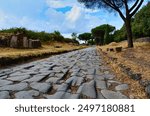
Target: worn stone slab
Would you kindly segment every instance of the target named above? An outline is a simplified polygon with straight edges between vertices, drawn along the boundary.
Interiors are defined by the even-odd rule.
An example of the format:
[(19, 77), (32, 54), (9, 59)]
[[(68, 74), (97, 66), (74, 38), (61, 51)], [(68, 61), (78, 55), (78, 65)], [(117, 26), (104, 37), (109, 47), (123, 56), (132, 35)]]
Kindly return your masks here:
[(150, 84), (146, 86), (145, 89), (146, 92), (149, 97), (150, 97)]
[(5, 75), (3, 76), (1, 76), (0, 79), (5, 79), (9, 76)]
[(128, 84), (122, 84), (117, 86), (116, 85), (115, 90), (119, 91), (122, 90), (127, 90), (129, 88)]
[(48, 99), (62, 99), (64, 95), (66, 92), (62, 91), (59, 91), (57, 92), (53, 95), (44, 95), (44, 97), (46, 97)]
[(0, 86), (3, 86), (8, 85), (14, 83), (12, 81), (4, 80), (0, 80)]
[(96, 97), (96, 93), (95, 89), (96, 91), (95, 86), (95, 81), (94, 80), (88, 83), (85, 83), (83, 86), (81, 94), (82, 94), (88, 97), (93, 98), (95, 99)]
[(100, 91), (97, 91), (97, 99), (105, 99), (105, 98)]
[(22, 76), (22, 72), (18, 71), (16, 72), (14, 72), (9, 75), (10, 77), (21, 76)]
[(69, 78), (65, 81), (66, 84), (71, 85), (72, 81), (73, 83), (74, 77), (71, 77)]
[(30, 84), (30, 87), (43, 93), (45, 93), (53, 86), (49, 83), (38, 83), (34, 82)]
[(80, 94), (72, 94), (70, 98), (68, 99), (79, 99), (80, 98)]
[(79, 99), (80, 95), (78, 94), (72, 94), (67, 92), (59, 91), (60, 92), (56, 92), (53, 96), (49, 96), (49, 99)]
[(62, 79), (64, 75), (64, 73), (56, 73), (55, 76), (60, 79)]
[(105, 76), (103, 75), (94, 75), (94, 79), (97, 80), (103, 80), (101, 81), (105, 80)]
[(48, 83), (54, 83), (54, 84), (58, 83), (60, 79), (55, 77), (51, 77), (45, 81)]
[(1, 92), (0, 93), (0, 99), (9, 99), (10, 97), (9, 92), (7, 91), (3, 91)]
[(106, 82), (104, 81), (96, 80), (96, 88), (103, 90), (101, 89), (107, 89), (106, 84)]
[(7, 74), (3, 73), (1, 75), (0, 73), (0, 78), (4, 78), (2, 77), (7, 76)]
[(113, 83), (117, 84), (121, 84), (121, 82), (113, 80), (109, 80), (106, 82), (113, 84)]
[(15, 98), (18, 99), (34, 99), (34, 97), (39, 96), (39, 92), (34, 90), (31, 90), (27, 91), (23, 91), (15, 93)]
[(7, 85), (0, 87), (0, 90), (4, 91), (8, 91), (6, 90), (11, 91), (19, 91), (23, 90), (28, 87), (28, 84), (26, 83), (18, 83), (20, 84)]
[(72, 82), (72, 86), (79, 86), (84, 82), (84, 78), (80, 77), (75, 77), (75, 75)]
[(79, 87), (76, 93), (77, 94), (81, 94), (82, 92), (82, 91), (84, 84), (83, 84), (80, 86)]
[(56, 90), (59, 91), (65, 91), (63, 92), (67, 91), (69, 85), (64, 83)]
[(16, 76), (15, 76), (7, 78), (8, 80), (15, 81), (22, 81), (26, 79), (30, 78), (30, 75), (28, 75), (24, 74), (26, 75)]
[(105, 76), (104, 74), (105, 78), (111, 80), (115, 78), (115, 75), (111, 74), (105, 74)]
[(87, 75), (94, 75), (95, 69), (91, 68), (92, 69), (87, 69)]
[(45, 75), (35, 75), (29, 79), (23, 80), (23, 82), (37, 82), (43, 79), (44, 77), (45, 79)]
[(94, 75), (86, 75), (86, 78), (92, 80), (94, 79)]
[(119, 92), (117, 92), (109, 90), (101, 90), (102, 95), (107, 99), (128, 99), (128, 97)]

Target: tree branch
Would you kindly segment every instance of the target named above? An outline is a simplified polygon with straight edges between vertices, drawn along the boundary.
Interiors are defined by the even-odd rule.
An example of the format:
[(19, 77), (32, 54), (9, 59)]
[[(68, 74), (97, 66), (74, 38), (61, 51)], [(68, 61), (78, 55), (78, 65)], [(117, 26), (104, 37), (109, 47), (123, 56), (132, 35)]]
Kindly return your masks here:
[(118, 12), (121, 18), (125, 21), (125, 17), (119, 8), (114, 4), (110, 2), (107, 2), (107, 0), (103, 0), (104, 3), (110, 7)]
[(129, 9), (129, 13), (130, 12), (136, 7), (139, 2), (139, 0), (137, 0), (133, 6)]
[(129, 12), (130, 14), (128, 5), (127, 3), (127, 0), (123, 0), (123, 1), (125, 5), (126, 13), (126, 17), (129, 17)]
[(138, 10), (144, 1), (145, 0), (141, 0), (140, 2), (135, 9), (130, 15), (131, 18)]

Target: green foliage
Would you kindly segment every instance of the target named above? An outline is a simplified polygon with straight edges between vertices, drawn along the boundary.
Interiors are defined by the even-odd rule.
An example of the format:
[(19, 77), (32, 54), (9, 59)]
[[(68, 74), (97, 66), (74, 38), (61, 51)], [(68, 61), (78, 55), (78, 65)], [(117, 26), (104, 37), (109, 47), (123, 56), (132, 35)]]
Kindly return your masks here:
[(88, 40), (87, 44), (88, 42), (88, 45), (95, 45), (96, 43), (93, 39), (89, 39), (91, 40)]
[(120, 30), (116, 30), (113, 35), (114, 40), (115, 42), (119, 42), (127, 39), (127, 37), (125, 25), (124, 24)]
[(113, 41), (113, 38), (111, 33), (114, 32), (115, 28), (114, 26), (106, 24), (102, 24), (104, 25), (101, 25), (91, 30), (92, 32), (92, 34), (95, 38), (96, 39), (96, 43), (99, 43), (99, 41), (101, 45), (106, 44), (107, 44)]
[(104, 41), (104, 37), (105, 31), (99, 26), (91, 30), (93, 36), (94, 36), (96, 44), (99, 45), (103, 45)]
[[(135, 38), (150, 36), (150, 3), (149, 3), (141, 9), (135, 16), (134, 19), (131, 20), (133, 35), (134, 38), (137, 39)], [(114, 36), (114, 41), (119, 42), (125, 40), (126, 40), (127, 37), (125, 25), (123, 25), (123, 27), (119, 30), (115, 31)]]
[(68, 43), (72, 43), (79, 44), (79, 40), (78, 42), (76, 39), (64, 38), (64, 42)]
[(76, 41), (77, 37), (77, 33), (73, 32), (71, 35), (73, 40), (74, 38)]
[(64, 41), (64, 38), (59, 31), (54, 31), (54, 33), (51, 33), (50, 36), (52, 39), (52, 40), (62, 42)]
[(82, 34), (81, 34), (78, 36), (79, 40), (85, 41), (86, 44), (88, 40), (92, 39), (92, 37), (91, 33), (84, 33)]
[(112, 42), (113, 42), (113, 37), (111, 33), (114, 32), (115, 28), (114, 26), (106, 24), (105, 24), (101, 26), (101, 28), (102, 26), (105, 31), (104, 40), (104, 44), (108, 44)]
[(75, 40), (67, 38), (67, 39), (63, 37), (59, 31), (55, 31), (52, 33), (48, 33), (43, 31), (41, 32), (37, 32), (30, 30), (28, 30), (24, 28), (9, 28), (11, 29), (6, 29), (0, 30), (1, 33), (12, 33), (16, 34), (17, 32), (25, 34), (28, 38), (33, 39), (39, 39), (43, 42), (54, 41), (63, 42), (80, 43), (76, 40)]
[(137, 38), (146, 36), (150, 36), (150, 3), (149, 3), (141, 9), (135, 16), (134, 22), (132, 24), (132, 28), (134, 37)]

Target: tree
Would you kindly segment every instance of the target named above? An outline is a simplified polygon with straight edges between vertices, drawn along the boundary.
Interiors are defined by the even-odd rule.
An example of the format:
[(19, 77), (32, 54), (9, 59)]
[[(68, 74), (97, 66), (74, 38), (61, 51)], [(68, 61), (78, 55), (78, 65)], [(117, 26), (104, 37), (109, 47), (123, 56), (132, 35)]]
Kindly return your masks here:
[(60, 41), (58, 42), (64, 41), (64, 38), (59, 31), (54, 31), (54, 33), (51, 33), (51, 37), (52, 37), (54, 41)]
[(91, 31), (93, 36), (94, 36), (96, 44), (99, 45), (103, 45), (104, 43), (104, 39), (105, 31), (102, 27), (101, 29), (101, 26), (99, 26), (97, 27), (92, 29)]
[[(125, 24), (127, 34), (128, 42), (128, 47), (133, 47), (132, 33), (131, 24), (131, 19), (135, 14), (141, 6), (144, 1), (145, 0), (78, 0), (79, 2), (84, 4), (87, 8), (105, 8), (106, 10), (118, 12), (118, 13), (123, 20)], [(132, 5), (128, 3), (133, 3)], [(125, 15), (124, 13), (125, 10)]]
[(136, 14), (133, 22), (132, 25), (133, 34), (135, 38), (143, 37), (150, 36), (150, 2), (145, 6)]
[(99, 29), (100, 27), (102, 31), (103, 30), (105, 32), (104, 37), (104, 43), (102, 44), (107, 44), (113, 41), (112, 35), (111, 37), (112, 31), (113, 33), (116, 28), (113, 26), (108, 24), (104, 24), (99, 27)]
[(82, 33), (84, 34), (80, 34), (78, 37), (80, 41), (81, 40), (85, 41), (86, 44), (88, 40), (92, 39), (92, 37), (91, 33)]
[(72, 39), (76, 40), (77, 38), (77, 33), (74, 32), (71, 34), (72, 38)]

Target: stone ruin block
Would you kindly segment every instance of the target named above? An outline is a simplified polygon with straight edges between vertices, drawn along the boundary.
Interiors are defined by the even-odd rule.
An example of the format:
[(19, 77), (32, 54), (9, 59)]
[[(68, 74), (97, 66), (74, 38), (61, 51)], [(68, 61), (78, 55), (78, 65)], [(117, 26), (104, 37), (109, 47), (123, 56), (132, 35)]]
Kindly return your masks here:
[(29, 48), (29, 41), (27, 37), (23, 37), (23, 48)]
[(41, 47), (41, 43), (40, 40), (35, 40), (29, 39), (29, 48), (37, 48)]
[(112, 48), (109, 49), (110, 52), (114, 52), (114, 49)]
[(23, 34), (15, 34), (17, 35), (13, 35), (11, 38), (10, 43), (10, 47), (15, 48), (28, 48), (28, 41), (27, 37), (24, 37)]
[(122, 52), (123, 47), (122, 49), (122, 47), (117, 47), (115, 48), (116, 52)]
[(14, 37), (13, 35), (10, 41), (10, 47), (13, 48), (17, 48), (18, 47), (18, 43), (17, 40), (18, 42), (18, 37), (14, 35)]
[(29, 39), (25, 36), (22, 34), (18, 33), (10, 37), (5, 38), (7, 37), (0, 38), (0, 47), (6, 47), (17, 48), (21, 49), (22, 48), (37, 48), (41, 47), (41, 41), (39, 40), (35, 40)]
[(2, 37), (1, 39), (0, 37), (0, 47), (9, 47), (10, 42), (10, 38), (6, 37)]

